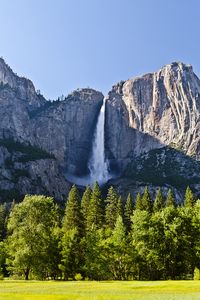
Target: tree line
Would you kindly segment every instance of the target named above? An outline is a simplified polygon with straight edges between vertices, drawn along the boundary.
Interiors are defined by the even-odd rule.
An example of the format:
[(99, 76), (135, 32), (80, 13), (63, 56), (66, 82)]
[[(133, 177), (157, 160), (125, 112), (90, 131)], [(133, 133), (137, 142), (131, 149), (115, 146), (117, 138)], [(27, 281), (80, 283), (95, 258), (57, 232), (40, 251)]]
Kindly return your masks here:
[(107, 197), (103, 199), (100, 187), (97, 182), (93, 188), (87, 187), (81, 197), (75, 184), (71, 189), (68, 196), (64, 211), (54, 202), (53, 198), (40, 195), (26, 195), (23, 201), (18, 204), (13, 203), (9, 211), (5, 203), (0, 206), (0, 276), (10, 276), (14, 278), (35, 279), (47, 279), (47, 278), (68, 280), (73, 279), (104, 280), (132, 280), (187, 279), (195, 277), (199, 279), (200, 259), (200, 200), (196, 200), (190, 188), (188, 187), (181, 205), (177, 205), (173, 192), (170, 188), (167, 197), (163, 196), (161, 189), (157, 191), (156, 197), (152, 200), (147, 186), (142, 195), (138, 193), (135, 200), (129, 193), (125, 203), (112, 186), (108, 189)]

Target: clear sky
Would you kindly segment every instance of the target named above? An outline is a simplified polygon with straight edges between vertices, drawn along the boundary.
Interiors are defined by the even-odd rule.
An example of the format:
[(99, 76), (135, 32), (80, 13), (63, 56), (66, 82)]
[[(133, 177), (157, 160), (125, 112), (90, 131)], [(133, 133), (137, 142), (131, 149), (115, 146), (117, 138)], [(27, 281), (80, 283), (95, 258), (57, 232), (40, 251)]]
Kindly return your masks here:
[(143, 73), (155, 71), (164, 65), (176, 60), (192, 64), (196, 73), (200, 76), (200, 0), (194, 0), (0, 0), (0, 53), (15, 72), (31, 79), (35, 85), (47, 98), (54, 99), (62, 94), (66, 95), (74, 89), (84, 87), (91, 87), (102, 91), (106, 94), (114, 83)]

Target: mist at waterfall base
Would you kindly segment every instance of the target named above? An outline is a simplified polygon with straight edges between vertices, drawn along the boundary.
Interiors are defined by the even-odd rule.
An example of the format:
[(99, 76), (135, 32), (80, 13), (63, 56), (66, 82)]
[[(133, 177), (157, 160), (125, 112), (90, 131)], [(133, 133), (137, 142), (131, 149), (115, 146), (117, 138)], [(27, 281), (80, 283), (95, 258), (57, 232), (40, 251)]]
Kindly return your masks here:
[(67, 179), (72, 182), (78, 185), (86, 186), (87, 185), (93, 186), (95, 182), (98, 182), (101, 186), (114, 176), (109, 170), (109, 166), (108, 162), (105, 157), (105, 129), (104, 131), (105, 123), (105, 112), (106, 98), (104, 98), (103, 103), (100, 110), (95, 130), (93, 139), (91, 156), (88, 163), (89, 175), (83, 177), (79, 177), (74, 175), (67, 174)]

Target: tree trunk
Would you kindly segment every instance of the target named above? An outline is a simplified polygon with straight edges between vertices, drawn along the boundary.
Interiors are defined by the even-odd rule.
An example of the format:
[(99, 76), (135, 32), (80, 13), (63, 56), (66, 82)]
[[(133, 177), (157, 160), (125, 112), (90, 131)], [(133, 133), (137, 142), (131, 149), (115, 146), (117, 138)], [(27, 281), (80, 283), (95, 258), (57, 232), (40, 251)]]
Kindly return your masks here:
[(24, 273), (25, 273), (25, 280), (28, 280), (29, 279), (29, 275), (30, 269), (28, 267)]

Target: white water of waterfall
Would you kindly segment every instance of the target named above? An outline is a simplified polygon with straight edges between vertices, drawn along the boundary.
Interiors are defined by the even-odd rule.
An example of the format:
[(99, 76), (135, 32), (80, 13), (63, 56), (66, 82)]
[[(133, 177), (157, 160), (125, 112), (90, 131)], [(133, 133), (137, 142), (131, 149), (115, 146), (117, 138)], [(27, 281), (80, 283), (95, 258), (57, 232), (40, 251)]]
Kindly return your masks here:
[(95, 131), (94, 133), (94, 137), (92, 147), (92, 154), (88, 165), (90, 172), (90, 179), (92, 184), (96, 181), (100, 184), (104, 183), (105, 182), (110, 178), (108, 168), (108, 163), (105, 158), (105, 133), (104, 129), (105, 123), (105, 109), (106, 99), (104, 98), (103, 102), (98, 118)]

